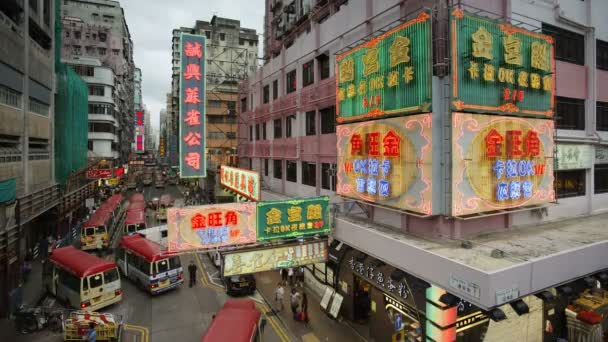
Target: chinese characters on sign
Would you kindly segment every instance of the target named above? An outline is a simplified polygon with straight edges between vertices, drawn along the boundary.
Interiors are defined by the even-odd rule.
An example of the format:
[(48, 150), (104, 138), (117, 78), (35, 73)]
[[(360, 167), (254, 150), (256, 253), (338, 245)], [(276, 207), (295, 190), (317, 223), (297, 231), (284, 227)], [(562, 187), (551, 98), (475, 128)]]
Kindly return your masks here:
[(258, 172), (231, 167), (222, 165), (220, 171), (220, 184), (225, 187), (253, 201), (260, 201), (260, 178)]
[(431, 22), (429, 12), (423, 11), (415, 18), (365, 43), (337, 56), (337, 122), (341, 123), (384, 116), (418, 112), (427, 112), (431, 110)]
[(432, 130), (430, 113), (404, 117), (341, 125), (337, 127), (338, 170), (337, 175), (337, 192), (341, 195), (402, 209), (428, 214), (432, 214), (432, 148)]
[(591, 168), (593, 161), (592, 154), (593, 156), (593, 150), (592, 146), (588, 145), (564, 144), (557, 144), (557, 155), (556, 170), (585, 169)]
[(348, 261), (348, 263), (353, 273), (366, 279), (376, 286), (385, 289), (387, 293), (390, 293), (403, 300), (411, 299), (411, 295), (404, 277), (401, 281), (394, 280), (388, 272), (386, 272), (385, 267), (375, 266), (373, 262), (358, 261), (353, 254)]
[(256, 231), (255, 227), (256, 203), (228, 203), (224, 204), (182, 208), (168, 208), (168, 252), (177, 252), (198, 249), (204, 249), (241, 244), (247, 244), (256, 242)]
[(205, 95), (206, 87), (205, 78), (206, 72), (205, 57), (205, 36), (186, 34), (182, 32), (181, 41), (182, 52), (181, 57), (180, 90), (180, 162), (180, 178), (206, 177), (205, 142), (206, 138), (205, 119)]
[(144, 112), (140, 110), (135, 112), (135, 149), (136, 153), (145, 153), (145, 145), (144, 143), (145, 135)]
[(327, 261), (327, 240), (323, 240), (294, 245), (285, 245), (280, 247), (237, 253), (226, 253), (224, 256), (224, 276), (255, 273), (272, 270), (280, 268), (297, 267), (310, 264), (323, 263)]
[(270, 240), (282, 238), (294, 238), (311, 235), (327, 235), (330, 229), (329, 214), (329, 197), (317, 197), (315, 198), (299, 199), (283, 201), (267, 201), (258, 203), (257, 222), (258, 241)]
[(452, 209), (454, 217), (488, 211), (518, 207), (524, 205), (540, 204), (552, 201), (555, 195), (553, 188), (553, 120), (528, 119), (475, 114), (453, 113), (453, 167), (452, 171), (453, 181), (453, 198)]
[(495, 21), (466, 13), (459, 9), (455, 9), (452, 14), (450, 27), (451, 31), (453, 83), (452, 88), (452, 109), (459, 111), (469, 111), (498, 114), (521, 114), (549, 118), (554, 114), (554, 76), (553, 37), (536, 33)]

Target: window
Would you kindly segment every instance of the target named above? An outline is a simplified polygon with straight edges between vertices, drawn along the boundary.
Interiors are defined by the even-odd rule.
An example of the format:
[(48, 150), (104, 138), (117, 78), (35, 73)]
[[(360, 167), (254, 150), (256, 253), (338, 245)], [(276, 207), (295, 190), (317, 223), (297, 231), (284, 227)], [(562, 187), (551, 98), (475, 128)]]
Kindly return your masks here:
[(255, 126), (255, 141), (260, 140), (260, 126), (261, 125), (257, 124)]
[(596, 102), (596, 129), (599, 131), (608, 131), (608, 102), (598, 102), (600, 101)]
[(281, 179), (282, 179), (282, 161), (280, 160), (274, 160), (273, 163), (273, 174), (274, 178)]
[(321, 120), (321, 134), (331, 134), (336, 132), (336, 124), (335, 111), (335, 107), (331, 106), (333, 107), (328, 107), (320, 110)]
[(585, 63), (585, 57), (584, 53), (585, 47), (585, 41), (584, 36), (576, 33), (543, 23), (542, 24), (542, 33), (550, 35), (555, 39), (555, 59), (577, 64), (584, 65)]
[(264, 159), (264, 176), (266, 176), (266, 178), (269, 174), (269, 159)]
[(296, 89), (296, 70), (292, 70), (291, 72), (287, 73), (286, 78), (286, 94), (288, 94), (294, 92)]
[(239, 41), (239, 45), (243, 46), (245, 43), (244, 39), (240, 38)]
[(107, 38), (107, 34), (102, 32), (99, 33), (99, 38), (100, 42), (105, 42)]
[(311, 60), (303, 64), (303, 73), (302, 77), (303, 81), (303, 87), (305, 87), (313, 83), (314, 83), (314, 60)]
[(293, 161), (289, 160), (287, 161), (286, 162), (286, 180), (292, 182), (297, 182), (297, 161)]
[[(62, 269), (59, 269), (57, 273), (58, 273), (58, 281), (69, 289), (77, 293), (80, 293), (81, 281), (80, 279), (68, 272)], [(87, 284), (86, 283), (86, 279), (83, 279), (83, 283)]]
[(311, 136), (316, 134), (315, 122), (316, 118), (316, 112), (314, 111), (308, 111), (310, 112), (306, 112), (306, 120), (305, 124), (306, 136)]
[(97, 274), (90, 277), (89, 278), (89, 284), (90, 288), (95, 288), (99, 287), (103, 285), (103, 279), (101, 274)]
[(597, 40), (596, 43), (596, 68), (604, 70), (608, 70), (608, 42)]
[(115, 268), (104, 272), (104, 280), (105, 284), (119, 280), (118, 270)]
[(607, 193), (608, 191), (608, 164), (596, 164), (594, 167), (594, 194)]
[(267, 123), (265, 122), (263, 123), (262, 124), (262, 140), (267, 140), (267, 128), (266, 130)]
[(29, 103), (29, 110), (30, 112), (42, 115), (49, 115), (49, 105), (32, 98), (30, 98)]
[(294, 115), (290, 115), (286, 117), (286, 137), (288, 138), (293, 136), (293, 130), (296, 118), (295, 113)]
[(81, 65), (71, 65), (74, 70), (78, 75), (83, 76), (89, 76), (93, 77), (94, 75), (94, 68), (93, 66)]
[(77, 39), (81, 39), (81, 32), (79, 31), (74, 31), (74, 37)]
[(251, 124), (249, 127), (249, 141), (253, 141), (253, 127)]
[(269, 102), (270, 95), (269, 92), (270, 90), (269, 85), (267, 85), (263, 87), (263, 103), (265, 104)]
[(208, 100), (207, 102), (209, 107), (212, 108), (221, 108), (222, 106), (222, 102), (217, 100)]
[(561, 97), (557, 96), (556, 99), (557, 127), (558, 129), (585, 130), (585, 104), (584, 100), (571, 98)]
[(102, 96), (106, 95), (105, 94), (104, 90), (105, 90), (104, 86), (94, 85), (89, 85), (89, 95)]
[(99, 55), (103, 55), (102, 56), (106, 54), (106, 48), (103, 48), (99, 47), (98, 50)]
[(165, 260), (160, 260), (156, 262), (156, 268), (157, 268), (156, 272), (159, 273), (167, 272), (169, 269), (169, 264), (168, 259), (163, 259)]
[(113, 55), (117, 56), (119, 55), (119, 51), (121, 50), (118, 49), (112, 49)]
[(211, 37), (211, 32), (209, 31), (205, 31), (205, 35), (207, 39), (210, 39)]
[(282, 138), (282, 125), (280, 117), (279, 119), (274, 119), (274, 139), (277, 139)]
[(73, 54), (77, 55), (81, 55), (81, 46), (79, 45), (74, 45), (73, 47), (72, 45), (72, 50)]
[(317, 60), (318, 70), (320, 77), (321, 80), (328, 78), (330, 75), (330, 60), (328, 55), (327, 54), (323, 54), (319, 56), (318, 55)]
[(88, 140), (88, 149), (89, 151), (93, 151), (93, 142), (92, 140)]
[(226, 132), (225, 135), (226, 138), (229, 139), (236, 139), (236, 132)]
[(88, 113), (91, 114), (103, 114), (110, 115), (114, 116), (114, 110), (113, 105), (109, 104), (92, 103), (88, 103)]
[(241, 99), (241, 112), (246, 112), (247, 110), (247, 99), (246, 97)]
[(0, 85), (0, 103), (8, 105), (13, 107), (20, 108), (21, 108), (21, 93), (18, 92), (10, 88)]
[(221, 41), (225, 41), (225, 33), (220, 33), (220, 39)]
[(70, 38), (70, 31), (65, 31), (65, 36), (66, 38)]
[(585, 174), (586, 170), (570, 170), (566, 171), (555, 171), (555, 183), (557, 198), (563, 198), (579, 196), (584, 196), (586, 191), (585, 190)]
[(116, 134), (115, 133), (115, 129), (114, 124), (110, 123), (96, 122), (89, 122), (88, 125), (89, 132), (110, 133)]
[(316, 186), (316, 165), (317, 164), (308, 162), (302, 161), (302, 184), (303, 184), (311, 186)]
[(322, 179), (321, 180), (321, 187), (328, 190), (335, 191), (336, 189), (336, 179), (335, 174), (336, 168), (336, 164), (322, 163), (321, 172)]
[(273, 86), (273, 100), (276, 100), (278, 96), (278, 80), (274, 80), (272, 84)]
[(95, 48), (92, 46), (86, 46), (85, 49), (85, 51), (87, 55), (91, 55), (94, 54)]

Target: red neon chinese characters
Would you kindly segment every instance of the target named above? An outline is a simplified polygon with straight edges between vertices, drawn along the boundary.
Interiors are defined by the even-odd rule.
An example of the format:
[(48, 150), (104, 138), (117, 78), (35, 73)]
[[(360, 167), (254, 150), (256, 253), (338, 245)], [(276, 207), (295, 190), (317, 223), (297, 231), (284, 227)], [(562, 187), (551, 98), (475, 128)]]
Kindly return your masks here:
[(486, 157), (496, 157), (501, 156), (500, 146), (503, 141), (503, 137), (496, 129), (492, 129), (488, 134), (485, 139), (486, 143)]
[(187, 57), (191, 57), (202, 58), (202, 45), (198, 42), (190, 43), (192, 42), (186, 42), (185, 45), (184, 49), (184, 53)]
[(183, 122), (185, 122), (189, 124), (189, 126), (195, 126), (200, 125), (200, 113), (198, 110), (192, 109), (187, 112), (187, 115)]
[(199, 213), (199, 214), (194, 215), (191, 219), (191, 227), (192, 229), (196, 229), (205, 228), (206, 226), (206, 220), (205, 216)]
[(185, 139), (184, 140), (188, 145), (189, 146), (194, 146), (196, 145), (200, 146), (201, 144), (200, 140), (201, 136), (200, 133), (194, 132), (189, 132), (187, 136), (183, 138)]
[(521, 138), (522, 132), (521, 130), (508, 130), (506, 133), (507, 157), (516, 157), (521, 156), (523, 152), (522, 152), (521, 148), (522, 142)]
[(202, 75), (200, 69), (200, 65), (196, 64), (187, 64), (186, 66), (186, 70), (183, 74), (184, 78), (187, 80), (193, 79), (193, 78), (199, 81), (200, 81)]
[(246, 184), (245, 176), (246, 175), (242, 174), (241, 175), (240, 190), (243, 191), (245, 190)]
[(185, 158), (184, 160), (186, 161), (187, 165), (188, 165), (194, 169), (199, 170), (200, 170), (200, 154), (197, 152), (189, 152)]
[(538, 156), (540, 153), (540, 141), (538, 137), (538, 133), (533, 130), (529, 130), (524, 139), (524, 155), (529, 156)]
[(227, 211), (225, 215), (225, 225), (237, 225), (237, 215), (235, 211)]
[(359, 134), (353, 134), (350, 140), (351, 144), (351, 154), (353, 155), (357, 154), (361, 154), (362, 150), (362, 143), (361, 135)]
[(254, 181), (253, 177), (249, 176), (248, 179), (248, 192), (251, 194), (253, 194), (254, 190)]
[(185, 103), (192, 104), (197, 104), (201, 102), (200, 98), (199, 97), (199, 89), (198, 87), (195, 87), (191, 88), (186, 88), (185, 91), (186, 95), (186, 99), (184, 101)]
[(508, 88), (504, 88), (503, 91), (503, 100), (506, 101), (510, 100), (510, 89)]
[(379, 146), (379, 139), (380, 133), (378, 132), (375, 132), (371, 133), (367, 133), (366, 136), (367, 148), (367, 152), (369, 156), (376, 156), (380, 155)]
[(524, 98), (524, 92), (523, 90), (519, 90), (517, 94), (517, 100), (518, 102), (522, 102)]
[(222, 224), (222, 217), (221, 212), (213, 212), (208, 214), (208, 224), (210, 227), (214, 227), (221, 226)]
[(387, 157), (400, 157), (400, 137), (391, 130), (389, 130), (385, 135), (383, 139), (383, 155)]

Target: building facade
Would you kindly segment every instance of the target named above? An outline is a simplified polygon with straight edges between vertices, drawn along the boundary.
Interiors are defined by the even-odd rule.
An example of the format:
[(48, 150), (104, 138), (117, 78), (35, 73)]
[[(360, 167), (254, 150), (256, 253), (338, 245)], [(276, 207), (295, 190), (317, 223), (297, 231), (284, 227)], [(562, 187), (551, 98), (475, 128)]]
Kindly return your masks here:
[(134, 77), (134, 108), (136, 109), (140, 109), (142, 105), (143, 100), (142, 99), (142, 92), (141, 88), (142, 76), (141, 69), (139, 68), (135, 68)]
[[(264, 199), (330, 195), (338, 215), (334, 221), (335, 254), (334, 265), (314, 266), (307, 274), (322, 274), (323, 283), (334, 287), (344, 298), (341, 314), (348, 319), (368, 321), (366, 333), (382, 341), (397, 332), (389, 328), (396, 313), (383, 310), (389, 307), (408, 317), (413, 331), (421, 330), (428, 341), (473, 340), (499, 341), (566, 337), (565, 305), (576, 303), (596, 280), (603, 289), (607, 262), (599, 261), (608, 249), (607, 235), (598, 230), (608, 208), (606, 181), (606, 75), (608, 27), (597, 14), (608, 10), (603, 3), (560, 1), (550, 3), (509, 0), (459, 2), (461, 8), (451, 7), (444, 1), (266, 1), (266, 5), (264, 66), (242, 84), (239, 102), (239, 160), (241, 167), (260, 172)], [(453, 172), (465, 158), (454, 158), (461, 132), (452, 131), (461, 122), (481, 113), (473, 122), (481, 128), (495, 107), (473, 108), (458, 100), (456, 88), (464, 78), (510, 83), (494, 67), (482, 64), (493, 56), (474, 51), (481, 59), (465, 60), (468, 70), (456, 75), (458, 22), (473, 12), (478, 13), (470, 23), (473, 27), (489, 20), (506, 29), (503, 38), (494, 38), (494, 44), (502, 46), (514, 31), (554, 45), (554, 67), (543, 66), (546, 78), (514, 80), (521, 88), (544, 89), (551, 94), (525, 90), (526, 100), (538, 95), (554, 109), (536, 123), (545, 126), (548, 169), (535, 169), (536, 175), (543, 175), (545, 189), (540, 205), (520, 205), (498, 210), (473, 210), (464, 190), (454, 187), (460, 174)], [(336, 123), (336, 116), (353, 115), (335, 108), (358, 96), (361, 88), (340, 89), (336, 86), (353, 74), (337, 75), (336, 66), (348, 51), (370, 47), (410, 23), (423, 22), (432, 18), (432, 32), (427, 36), (429, 73), (427, 104), (400, 118), (378, 120), (379, 115)], [(426, 172), (427, 184), (401, 203), (374, 200), (374, 196), (351, 195), (359, 184), (350, 174), (346, 161), (355, 135), (375, 141), (367, 127), (394, 126), (406, 119), (413, 125), (428, 125), (427, 142), (428, 160), (420, 157), (413, 163)], [(531, 124), (537, 122), (506, 113), (514, 108), (503, 106), (501, 119)], [(420, 80), (419, 74), (412, 74), (383, 87)], [(513, 338), (513, 330), (525, 323), (531, 327), (526, 334)], [(523, 111), (524, 94), (518, 99), (509, 88), (509, 95), (499, 94), (509, 102), (512, 94)], [(466, 43), (488, 42), (483, 30)], [(363, 99), (364, 108), (381, 102), (381, 97)], [(417, 210), (417, 195), (428, 192), (429, 196)], [(503, 199), (501, 192), (485, 189), (491, 198)], [(411, 293), (401, 293), (399, 283), (409, 284)], [(413, 177), (406, 168), (399, 177)], [(472, 62), (483, 65), (478, 74)], [(363, 142), (363, 152), (374, 150)], [(412, 149), (418, 148), (421, 140), (414, 140)], [(399, 42), (407, 48), (411, 38)], [(360, 190), (375, 194), (378, 188)], [(349, 145), (341, 144), (349, 133)], [(583, 243), (576, 236), (589, 236)], [(361, 306), (369, 311), (361, 315)]]
[(111, 68), (115, 76), (114, 85), (115, 92), (112, 96), (117, 108), (117, 113), (115, 117), (118, 123), (118, 129), (116, 133), (119, 138), (116, 147), (119, 153), (118, 160), (123, 162), (127, 160), (134, 139), (135, 97), (135, 85), (134, 80), (135, 68), (133, 60), (133, 45), (123, 10), (118, 1), (105, 0), (87, 1), (72, 0), (62, 2), (61, 12), (63, 27), (61, 58), (65, 60), (71, 60), (82, 57), (98, 59), (102, 66)]

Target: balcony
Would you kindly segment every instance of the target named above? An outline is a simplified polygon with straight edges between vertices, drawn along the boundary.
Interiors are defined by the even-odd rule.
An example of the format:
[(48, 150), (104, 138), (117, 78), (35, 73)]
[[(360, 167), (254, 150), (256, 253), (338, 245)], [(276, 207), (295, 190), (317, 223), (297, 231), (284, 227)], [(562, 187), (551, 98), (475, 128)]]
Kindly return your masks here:
[(277, 117), (281, 115), (285, 112), (296, 109), (297, 97), (298, 92), (293, 92), (289, 94), (281, 97), (276, 100), (273, 104), (273, 111), (272, 116)]
[(299, 159), (298, 147), (297, 138), (288, 138), (286, 139), (279, 139), (273, 140), (271, 144), (272, 154), (272, 158), (291, 159)]
[(335, 77), (330, 77), (316, 84), (306, 87), (301, 90), (300, 105), (302, 111), (306, 111), (314, 108), (317, 104), (323, 107), (326, 105), (329, 106), (335, 103)]
[(255, 120), (268, 117), (270, 114), (271, 107), (269, 103), (258, 106), (258, 107), (255, 108), (254, 113), (253, 119)]

